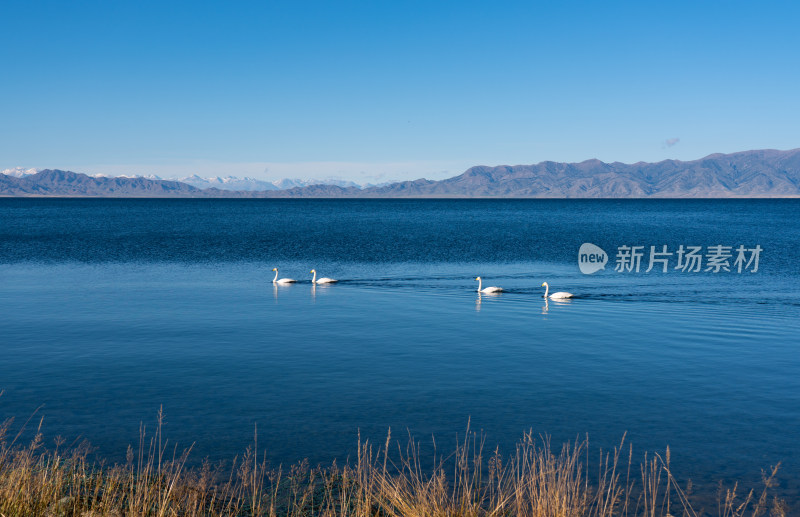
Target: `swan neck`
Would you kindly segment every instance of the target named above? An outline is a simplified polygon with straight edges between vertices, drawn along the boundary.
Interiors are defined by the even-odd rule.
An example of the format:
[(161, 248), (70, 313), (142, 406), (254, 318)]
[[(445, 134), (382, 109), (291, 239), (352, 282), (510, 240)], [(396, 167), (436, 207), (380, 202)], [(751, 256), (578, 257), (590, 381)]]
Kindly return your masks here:
[(481, 292), (482, 284), (482, 280), (480, 279), (478, 279), (479, 283), (478, 290), (478, 292)]
[(274, 276), (273, 283), (275, 283), (277, 281), (278, 277), (278, 271), (276, 268), (275, 274), (275, 278)]
[(546, 287), (546, 291), (544, 297), (547, 298), (548, 298), (549, 290), (549, 285), (546, 284), (545, 287)]
[(315, 283), (316, 283), (316, 278), (317, 274), (316, 271), (314, 271), (312, 280), (312, 284)]

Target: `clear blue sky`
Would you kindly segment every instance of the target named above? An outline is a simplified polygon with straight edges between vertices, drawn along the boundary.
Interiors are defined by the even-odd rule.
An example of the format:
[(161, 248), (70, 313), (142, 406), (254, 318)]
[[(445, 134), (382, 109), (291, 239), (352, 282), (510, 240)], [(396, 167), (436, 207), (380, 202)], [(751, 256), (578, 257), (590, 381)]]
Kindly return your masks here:
[(471, 165), (523, 164), (549, 160), (655, 161), (667, 158), (694, 159), (707, 154), (761, 148), (800, 148), (800, 3), (714, 1), (700, 2), (264, 2), (34, 1), (2, 0), (0, 12), (4, 33), (0, 49), (0, 167), (60, 167), (85, 172), (180, 174), (191, 172), (263, 177), (332, 175), (396, 179), (453, 176)]

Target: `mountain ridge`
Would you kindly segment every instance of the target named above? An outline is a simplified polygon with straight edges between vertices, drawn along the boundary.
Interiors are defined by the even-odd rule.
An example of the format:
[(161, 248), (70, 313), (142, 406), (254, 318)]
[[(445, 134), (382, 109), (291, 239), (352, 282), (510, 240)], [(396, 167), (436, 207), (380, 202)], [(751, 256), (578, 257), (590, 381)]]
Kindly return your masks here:
[(439, 181), (419, 179), (363, 188), (349, 185), (315, 184), (279, 190), (225, 190), (215, 187), (202, 189), (179, 181), (154, 179), (93, 176), (73, 172), (47, 169), (22, 177), (0, 174), (0, 196), (11, 197), (131, 197), (276, 198), (465, 198), (652, 198), (800, 197), (800, 148), (785, 151), (770, 149), (752, 150), (726, 154), (716, 153), (692, 161), (666, 160), (652, 163), (640, 162), (629, 164), (614, 162), (608, 163), (593, 159), (572, 163), (545, 161), (530, 165), (473, 166), (460, 175)]

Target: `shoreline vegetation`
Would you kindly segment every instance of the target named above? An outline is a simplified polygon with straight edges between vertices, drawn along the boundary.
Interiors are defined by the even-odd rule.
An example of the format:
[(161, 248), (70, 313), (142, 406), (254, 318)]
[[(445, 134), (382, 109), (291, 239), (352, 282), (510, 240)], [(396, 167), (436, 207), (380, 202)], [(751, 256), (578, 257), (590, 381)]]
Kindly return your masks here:
[(671, 469), (669, 447), (664, 454), (645, 454), (639, 463), (634, 460), (632, 447), (623, 439), (612, 451), (590, 452), (587, 438), (554, 447), (549, 438), (526, 433), (518, 442), (513, 455), (503, 455), (497, 449), (487, 453), (484, 437), (468, 428), (453, 450), (445, 454), (434, 453), (432, 468), (424, 467), (420, 443), (411, 438), (403, 445), (388, 434), (385, 443), (375, 446), (359, 437), (356, 461), (311, 468), (307, 461), (287, 467), (270, 468), (255, 432), (253, 444), (227, 467), (210, 465), (207, 461), (197, 468), (187, 464), (192, 448), (181, 451), (162, 436), (162, 411), (152, 433), (142, 424), (138, 446), (128, 448), (126, 463), (110, 465), (90, 459), (92, 448), (85, 443), (65, 448), (63, 439), (56, 438), (54, 448), (45, 447), (40, 423), (31, 441), (20, 443), (27, 424), (12, 434), (13, 418), (0, 423), (0, 516), (164, 516), (411, 517), (614, 517), (697, 517), (716, 515), (723, 517), (765, 516), (786, 517), (788, 505), (773, 494), (779, 465), (762, 474), (763, 486), (747, 491), (738, 486), (720, 487), (713, 507), (694, 506), (691, 481), (681, 487)]

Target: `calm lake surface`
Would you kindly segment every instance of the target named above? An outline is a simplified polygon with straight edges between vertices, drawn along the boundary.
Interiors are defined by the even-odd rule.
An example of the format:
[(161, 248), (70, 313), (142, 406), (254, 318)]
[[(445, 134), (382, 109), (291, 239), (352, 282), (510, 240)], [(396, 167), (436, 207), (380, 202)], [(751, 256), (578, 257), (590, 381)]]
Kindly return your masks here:
[[(470, 426), (509, 453), (524, 431), (551, 435), (556, 444), (588, 433), (592, 449), (614, 447), (626, 431), (637, 461), (642, 453), (670, 448), (677, 473), (711, 487), (719, 480), (757, 480), (761, 470), (782, 461), (780, 494), (796, 505), (800, 496), (800, 200), (585, 200), (132, 200), (1, 199), (0, 218), (0, 420), (15, 415), (19, 424), (38, 409), (46, 436), (86, 437), (110, 460), (123, 460), (127, 446), (137, 441), (140, 421), (152, 425), (160, 405), (166, 414), (164, 433), (183, 447), (195, 443), (195, 458), (231, 459), (252, 442), (254, 426), (273, 463), (341, 461), (354, 454), (358, 433), (382, 443), (388, 429), (402, 439), (409, 432), (425, 442), (433, 434), (443, 445)], [(730, 272), (676, 271), (677, 255), (646, 273), (651, 245), (675, 253), (681, 245), (707, 247), (731, 245)], [(586, 276), (578, 269), (578, 247), (593, 242), (610, 256), (605, 270)], [(644, 246), (640, 272), (615, 272), (619, 246)], [(752, 262), (739, 273), (734, 263), (739, 246), (762, 248), (757, 273)], [(541, 282), (577, 295), (569, 303), (544, 302)], [(508, 290), (499, 296), (477, 295), (475, 277)], [(311, 269), (341, 282), (315, 288), (310, 284)], [(299, 283), (273, 287), (271, 268)]]

